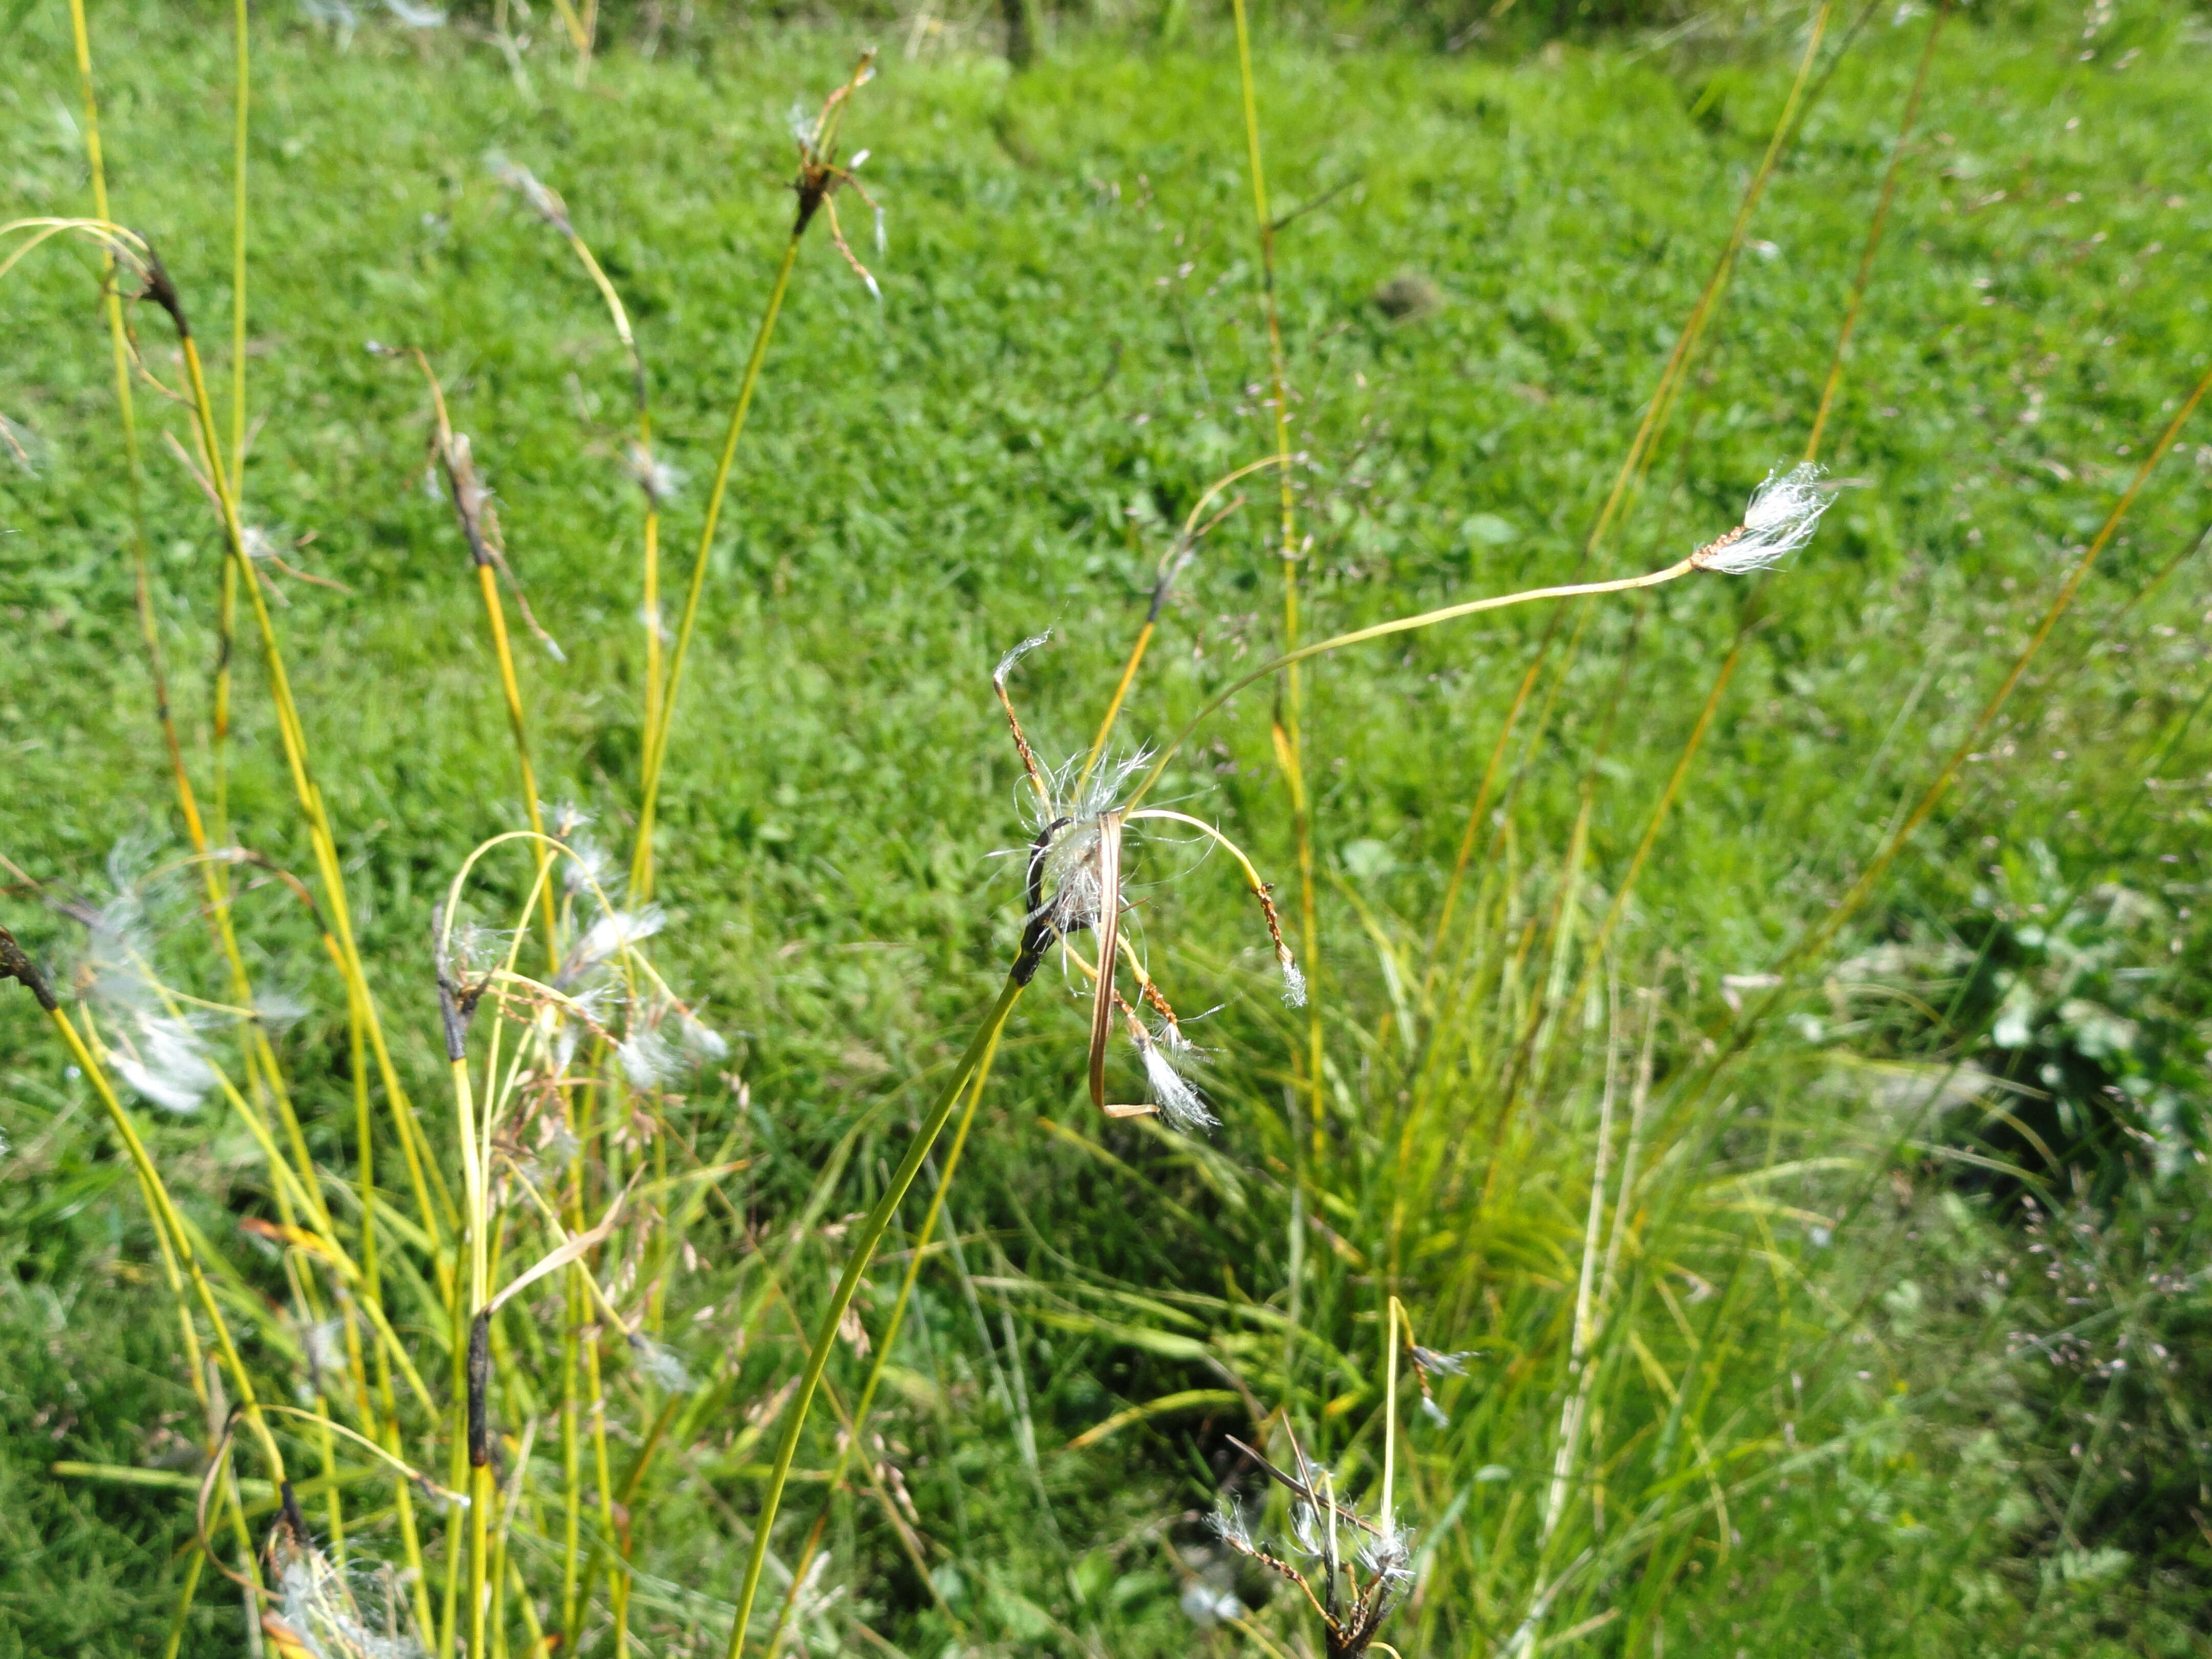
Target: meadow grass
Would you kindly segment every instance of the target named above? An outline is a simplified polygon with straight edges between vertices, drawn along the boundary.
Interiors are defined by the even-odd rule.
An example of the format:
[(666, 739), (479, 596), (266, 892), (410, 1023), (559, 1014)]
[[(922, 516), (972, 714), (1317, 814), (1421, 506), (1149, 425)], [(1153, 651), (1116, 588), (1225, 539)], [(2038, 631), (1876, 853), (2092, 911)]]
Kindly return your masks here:
[[(833, 1352), (779, 1564), (809, 1522), (831, 1559), (812, 1585), (768, 1584), (807, 1642), (1031, 1651), (1296, 1650), (1312, 1628), (1238, 1573), (1203, 1518), (1277, 1407), (1372, 1509), (1389, 1442), (1421, 1577), (1389, 1638), (1403, 1651), (2190, 1651), (2207, 1552), (2180, 1522), (2206, 1478), (2188, 1383), (2204, 1291), (2188, 1261), (2204, 1043), (2197, 891), (2204, 488), (2185, 435), (1940, 812), (1739, 1057), (1737, 1008), (1757, 1008), (1972, 728), (2069, 566), (2203, 369), (2202, 46), (2182, 16), (1987, 29), (1961, 21), (1935, 62), (1823, 452), (1863, 481), (1787, 574), (1748, 591), (1702, 577), (1622, 605), (1510, 611), (1313, 664), (1301, 695), (1321, 975), (1317, 1026), (1275, 998), (1265, 933), (1221, 856), (1142, 848), (1131, 890), (1154, 967), (1214, 1057), (1202, 1083), (1222, 1125), (1209, 1139), (1102, 1121), (1089, 1109), (1085, 981), (1050, 969), (996, 1048), (956, 1186), (917, 1163), (946, 1241), (857, 1280), (864, 1330), (910, 1266), (905, 1334)], [(653, 883), (673, 915), (656, 959), (736, 1051), (668, 1101), (680, 1139), (744, 1161), (638, 1262), (658, 1340), (708, 1385), (684, 1396), (611, 1359), (581, 1551), (517, 1561), (556, 1605), (580, 1598), (647, 1651), (717, 1651), (805, 1332), (928, 1099), (959, 1103), (953, 1059), (1020, 931), (1016, 762), (988, 685), (991, 665), (1048, 624), (1014, 682), (1048, 757), (1082, 756), (1152, 592), (1170, 536), (1231, 469), (1278, 451), (1235, 52), (1129, 57), (1100, 44), (1013, 78), (981, 56), (887, 61), (848, 143), (875, 151), (864, 176), (890, 211), (875, 301), (818, 237), (804, 248), (711, 549), (684, 702), (673, 710)], [(255, 38), (252, 412), (268, 416), (240, 472), (246, 516), (313, 574), (276, 613), (397, 1066), (418, 1100), (444, 1075), (430, 912), (485, 836), (524, 825), (507, 710), (452, 507), (417, 488), (431, 427), (421, 378), (362, 349), (421, 347), (496, 495), (507, 554), (566, 660), (513, 641), (539, 784), (625, 845), (659, 713), (639, 624), (630, 364), (576, 262), (484, 165), (491, 150), (563, 198), (635, 323), (657, 455), (688, 481), (662, 509), (695, 531), (791, 214), (785, 112), (850, 66), (842, 36), (685, 37), (574, 85), (546, 49), (529, 98), (489, 47), (367, 29), (343, 52), (304, 25)], [(1601, 542), (1590, 531), (1766, 151), (1807, 42), (1565, 51), (1519, 65), (1259, 46), (1297, 520), (1314, 545), (1297, 574), (1310, 638), (1521, 586), (1670, 565), (1736, 520), (1749, 486), (1803, 450), (1928, 24), (1927, 15), (1836, 32), (1673, 409)], [(1, 1040), (9, 1149), (9, 1562), (0, 1581), (23, 1651), (158, 1650), (190, 1560), (195, 1402), (149, 1260), (146, 1215), (88, 1090), (27, 1019)], [(130, 503), (90, 264), (27, 264), (0, 299), (21, 324), (0, 407), (31, 434), (37, 471), (8, 477), (1, 684), (13, 809), (0, 852), (94, 904), (140, 890), (173, 983), (224, 983), (173, 873), (176, 825), (131, 612)], [(172, 19), (94, 14), (114, 216), (152, 236), (198, 316), (229, 309), (228, 42)], [(1125, 739), (1157, 744), (1284, 642), (1273, 474), (1177, 573)], [(303, 908), (234, 870), (254, 982), (313, 1010), (281, 1036), (305, 1145), (301, 1161), (343, 1168), (363, 1072), (336, 976)], [(256, 1263), (236, 1220), (313, 1213), (216, 1103), (142, 1120), (160, 1167), (275, 1312), (247, 1332), (264, 1376), (298, 1378), (296, 1261)], [(195, 769), (207, 727), (219, 529), (166, 451), (143, 444), (154, 606)], [(1263, 687), (1203, 731), (1158, 799), (1218, 823), (1277, 880), (1297, 880), (1293, 813)], [(20, 25), (27, 70), (4, 88), (10, 198), (26, 216), (88, 206), (64, 20)], [(267, 701), (242, 648), (225, 806), (234, 832), (276, 863), (312, 869)], [(1622, 873), (1731, 641), (1735, 665), (1632, 895)], [(2065, 1138), (2124, 1095), (2139, 1167), (2117, 1194)], [(1502, 720), (1540, 641), (1552, 640), (1498, 789), (1469, 826)], [(235, 1651), (238, 1603), (204, 1590), (184, 1650)], [(3, 921), (65, 967), (77, 945), (19, 891)], [(484, 915), (534, 905), (527, 856), (488, 866)], [(879, 1395), (864, 1482), (826, 1425)], [(1400, 1310), (1458, 1372), (1401, 1363)], [(463, 1333), (409, 1332), (430, 1383)]]

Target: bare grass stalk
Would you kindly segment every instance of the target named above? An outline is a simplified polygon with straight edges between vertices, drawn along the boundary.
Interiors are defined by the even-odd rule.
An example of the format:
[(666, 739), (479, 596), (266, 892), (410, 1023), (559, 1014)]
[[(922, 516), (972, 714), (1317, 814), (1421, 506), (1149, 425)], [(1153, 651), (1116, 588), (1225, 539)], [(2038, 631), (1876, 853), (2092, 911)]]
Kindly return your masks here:
[[(1261, 260), (1263, 307), (1268, 339), (1279, 511), (1279, 547), (1285, 659), (1279, 708), (1273, 730), (1275, 753), (1289, 793), (1299, 878), (1300, 947), (1309, 977), (1319, 973), (1312, 828), (1304, 763), (1304, 687), (1297, 653), (1301, 642), (1298, 566), (1302, 555), (1297, 531), (1288, 408), (1289, 386), (1278, 293), (1275, 239), (1278, 224), (1271, 213), (1262, 160), (1257, 99), (1245, 0), (1232, 0), (1249, 171)], [(1324, 1034), (1320, 999), (1308, 999), (1304, 1063), (1313, 1157), (1322, 1157), (1325, 1145)]]
[(653, 836), (667, 744), (732, 465), (805, 233), (818, 214), (827, 213), (841, 250), (859, 270), (836, 227), (833, 198), (841, 186), (855, 184), (851, 169), (837, 163), (838, 137), (845, 113), (857, 91), (872, 77), (874, 53), (864, 52), (846, 82), (825, 99), (810, 129), (797, 135), (800, 156), (793, 187), (798, 200), (793, 222), (783, 248), (743, 373), (708, 498), (678, 629), (654, 723), (646, 731), (635, 848), (630, 871), (630, 890), (641, 902), (651, 898), (654, 883)]

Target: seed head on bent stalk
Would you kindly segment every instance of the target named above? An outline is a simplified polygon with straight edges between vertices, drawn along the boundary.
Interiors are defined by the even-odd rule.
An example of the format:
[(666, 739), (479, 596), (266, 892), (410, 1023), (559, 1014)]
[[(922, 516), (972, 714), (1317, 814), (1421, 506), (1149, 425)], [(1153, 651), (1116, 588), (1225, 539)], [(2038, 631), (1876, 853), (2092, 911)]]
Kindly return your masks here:
[[(1304, 980), (1285, 939), (1270, 891), (1243, 851), (1218, 828), (1190, 815), (1161, 809), (1130, 813), (1118, 799), (1148, 757), (1142, 750), (1100, 765), (1097, 744), (1082, 759), (1048, 771), (1037, 759), (1007, 690), (1007, 677), (1021, 659), (1048, 639), (1042, 634), (1017, 645), (1000, 663), (992, 681), (1030, 792), (1035, 834), (1026, 853), (1024, 949), (1040, 957), (1057, 942), (1066, 958), (1092, 981), (1088, 1080), (1093, 1107), (1109, 1116), (1159, 1114), (1186, 1131), (1209, 1127), (1214, 1119), (1173, 1060), (1191, 1050), (1173, 1008), (1120, 924), (1127, 905), (1124, 878), (1127, 830), (1133, 823), (1176, 823), (1206, 836), (1236, 860), (1262, 909), (1273, 951), (1285, 980), (1286, 999), (1295, 1006), (1304, 995)], [(1104, 1081), (1108, 1047), (1117, 1010), (1154, 1096), (1147, 1105), (1109, 1103)], [(1135, 980), (1139, 998), (1163, 1022), (1156, 1034), (1114, 987), (1119, 966), (1125, 959)], [(1099, 946), (1096, 961), (1087, 961), (1067, 944), (1072, 934), (1094, 933)]]
[[(1339, 1500), (1333, 1474), (1310, 1464), (1292, 1433), (1291, 1441), (1297, 1472), (1285, 1471), (1232, 1436), (1229, 1443), (1293, 1497), (1291, 1547), (1281, 1550), (1256, 1537), (1233, 1502), (1225, 1502), (1213, 1519), (1223, 1544), (1298, 1589), (1322, 1620), (1328, 1659), (1358, 1659), (1377, 1646), (1380, 1630), (1413, 1583), (1413, 1534), (1398, 1524), (1389, 1508), (1387, 1485), (1382, 1510), (1372, 1518)], [(1303, 1569), (1290, 1559), (1295, 1554), (1308, 1564)]]
[(1743, 522), (1671, 565), (1643, 574), (1604, 581), (1542, 586), (1468, 601), (1342, 633), (1285, 653), (1237, 678), (1206, 702), (1174, 739), (1158, 753), (1125, 805), (1133, 811), (1156, 786), (1166, 768), (1204, 723), (1243, 690), (1292, 665), (1346, 647), (1480, 614), (1541, 600), (1595, 597), (1656, 587), (1698, 571), (1737, 575), (1773, 567), (1808, 543), (1819, 520), (1832, 499), (1832, 487), (1821, 487), (1822, 468), (1803, 463), (1785, 474), (1771, 474), (1754, 490)]

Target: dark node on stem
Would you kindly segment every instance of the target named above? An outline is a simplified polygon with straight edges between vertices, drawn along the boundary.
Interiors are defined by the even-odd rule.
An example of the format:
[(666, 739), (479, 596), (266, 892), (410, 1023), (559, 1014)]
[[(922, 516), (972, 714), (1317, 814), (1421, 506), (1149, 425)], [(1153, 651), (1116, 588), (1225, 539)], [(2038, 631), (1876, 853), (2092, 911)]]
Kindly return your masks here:
[(441, 973), (436, 980), (449, 1060), (459, 1062), (466, 1060), (466, 1035), (473, 1013), (485, 988), (482, 982), (473, 987), (458, 985)]
[(311, 1546), (311, 1535), (302, 1513), (299, 1507), (292, 1483), (288, 1479), (280, 1482), (281, 1524), (289, 1531), (294, 1542), (301, 1549)]
[(488, 1422), (487, 1397), (489, 1367), (489, 1314), (488, 1310), (478, 1312), (471, 1322), (466, 1359), (469, 1460), (472, 1468), (487, 1468), (491, 1461), (490, 1437)]
[(1171, 570), (1161, 575), (1154, 586), (1146, 619), (1146, 626), (1156, 624), (1170, 592), (1175, 573)]
[(477, 483), (472, 462), (465, 435), (458, 434), (438, 447), (447, 482), (449, 495), (475, 567), (492, 566), (495, 561), (477, 504), (482, 493)]
[(804, 234), (813, 217), (829, 197), (836, 176), (830, 167), (811, 161), (803, 164), (793, 187), (799, 202), (792, 234), (794, 239)]
[(191, 330), (182, 307), (180, 295), (157, 254), (149, 243), (145, 248), (143, 266), (145, 286), (141, 297), (153, 301), (169, 314), (180, 340), (190, 337)]
[(1064, 817), (1048, 823), (1034, 838), (1026, 872), (1025, 898), (1027, 905), (1026, 921), (1017, 958), (1012, 970), (1015, 981), (1024, 987), (1031, 982), (1057, 933), (1050, 916), (1042, 889), (1045, 863), (1054, 837), (1074, 821)]
[(42, 1011), (51, 1013), (57, 1012), (58, 1005), (42, 974), (6, 928), (0, 928), (0, 980), (13, 978), (24, 985), (38, 1001)]

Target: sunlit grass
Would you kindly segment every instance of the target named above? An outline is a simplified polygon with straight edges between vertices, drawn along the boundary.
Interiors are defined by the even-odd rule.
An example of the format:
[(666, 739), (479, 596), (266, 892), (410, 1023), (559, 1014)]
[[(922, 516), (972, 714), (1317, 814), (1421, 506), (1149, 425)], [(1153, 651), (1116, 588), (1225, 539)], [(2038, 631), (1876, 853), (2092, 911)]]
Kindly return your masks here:
[[(1210, 57), (1120, 61), (1103, 52), (1006, 81), (983, 59), (891, 69), (869, 92), (867, 178), (892, 210), (879, 310), (827, 246), (809, 250), (703, 566), (702, 626), (680, 709), (650, 695), (624, 343), (484, 164), (495, 147), (556, 185), (635, 323), (657, 453), (694, 482), (655, 508), (695, 528), (769, 272), (788, 237), (785, 107), (848, 68), (846, 41), (793, 36), (766, 50), (641, 64), (618, 52), (527, 106), (489, 52), (278, 33), (258, 53), (255, 408), (246, 522), (352, 595), (293, 584), (280, 617), (370, 977), (417, 1095), (441, 1086), (429, 907), (470, 848), (523, 822), (503, 678), (524, 707), (547, 800), (585, 801), (626, 848), (658, 719), (672, 715), (657, 885), (676, 913), (657, 956), (690, 1008), (736, 1043), (674, 1087), (643, 1167), (608, 1165), (587, 1189), (604, 1205), (633, 1174), (663, 1194), (626, 1283), (613, 1419), (631, 1439), (596, 1445), (574, 1403), (506, 1398), (567, 1559), (514, 1554), (515, 1642), (579, 1600), (653, 1650), (720, 1644), (803, 1333), (821, 1320), (824, 1410), (781, 1454), (852, 1473), (830, 1426), (883, 1383), (851, 1504), (800, 1504), (829, 1565), (769, 1589), (808, 1640), (860, 1624), (921, 1651), (947, 1639), (1180, 1652), (1296, 1640), (1288, 1603), (1192, 1635), (1184, 1591), (1225, 1579), (1205, 1527), (1225, 1432), (1285, 1408), (1304, 1442), (1371, 1504), (1390, 1428), (1388, 1297), (1404, 1301), (1435, 1370), (1401, 1356), (1397, 1506), (1423, 1579), (1396, 1639), (1407, 1653), (1539, 1636), (1611, 1650), (1779, 1650), (1891, 1620), (2057, 1642), (2117, 1573), (2142, 1606), (2160, 1582), (2081, 1539), (2086, 1472), (2046, 1538), (2025, 1475), (1948, 1455), (1942, 1367), (1887, 1344), (1926, 1304), (1876, 1299), (1991, 1248), (1954, 1218), (1939, 1262), (1899, 1216), (1947, 1166), (1917, 1105), (2000, 1018), (1932, 941), (2118, 882), (2165, 907), (2112, 921), (2108, 1003), (2154, 972), (2178, 1033), (2200, 994), (2160, 965), (2188, 956), (2186, 797), (2200, 671), (2186, 557), (2204, 511), (2186, 466), (2160, 474), (1965, 778), (1866, 912), (1874, 944), (1712, 1086), (1699, 1082), (1743, 1006), (1824, 920), (1968, 732), (2205, 349), (2191, 319), (2203, 156), (2177, 146), (2194, 48), (2083, 68), (2068, 36), (1980, 34), (1941, 58), (1827, 435), (1838, 472), (1865, 481), (1767, 590), (1742, 658), (1629, 903), (1617, 887), (1735, 632), (1735, 596), (1698, 576), (1637, 607), (1579, 611), (1533, 682), (1455, 919), (1433, 928), (1498, 728), (1547, 622), (1468, 622), (1316, 664), (1307, 686), (1325, 1070), (1302, 1016), (1283, 1011), (1243, 880), (1147, 850), (1129, 877), (1153, 969), (1230, 999), (1192, 1038), (1212, 1054), (1211, 1139), (1090, 1109), (1080, 1081), (1091, 985), (1055, 968), (1010, 1031), (888, 1355), (836, 1335), (823, 1294), (929, 1099), (959, 1106), (957, 1021), (986, 997), (1020, 929), (1018, 781), (988, 696), (1006, 647), (1054, 624), (1023, 706), (1040, 748), (1080, 756), (1154, 589), (1161, 551), (1202, 490), (1277, 445), (1225, 40)], [(1816, 406), (1926, 20), (1875, 26), (1814, 104), (1715, 314), (1644, 482), (1581, 572), (1589, 532), (1783, 106), (1801, 36), (1744, 64), (1613, 53), (1519, 70), (1262, 52), (1300, 519), (1315, 546), (1301, 569), (1309, 638), (1534, 584), (1663, 568), (1730, 524)], [(24, 267), (9, 313), (49, 319), (1, 391), (46, 469), (10, 479), (10, 619), (34, 642), (4, 684), (18, 864), (101, 898), (143, 890), (164, 979), (220, 990), (216, 942), (165, 850), (103, 867), (109, 847), (167, 837), (88, 266)], [(23, 1150), (20, 1320), (100, 1393), (21, 1431), (18, 1461), (142, 1468), (160, 1455), (120, 1425), (201, 1437), (173, 1355), (124, 1370), (79, 1307), (144, 1309), (143, 1212), (121, 1200), (80, 1127), (86, 1084), (27, 1049), (9, 1138)], [(200, 1115), (150, 1126), (156, 1161), (247, 1288), (299, 1297), (236, 1244), (234, 1208), (312, 1221), (312, 1162), (337, 1167), (366, 1059), (307, 911), (242, 867), (252, 973), (318, 1009), (282, 1036), (305, 1144), (271, 1158)], [(1121, 717), (1157, 743), (1280, 644), (1273, 475), (1180, 574)], [(230, 134), (154, 101), (228, 46), (108, 48), (115, 212), (219, 315), (228, 199), (151, 191), (146, 161), (227, 152)], [(567, 663), (524, 657), (518, 681), (475, 643), (484, 626), (451, 508), (410, 489), (423, 456), (420, 382), (378, 366), (366, 340), (424, 347)], [(161, 1583), (143, 1627), (159, 1639), (190, 1495), (31, 1480), (65, 1569), (25, 1557), (7, 1593), (67, 1619), (51, 1585), (71, 1575)], [(1177, 757), (1158, 799), (1218, 822), (1270, 873), (1297, 866), (1261, 690)], [(204, 732), (215, 542), (192, 485), (165, 453), (148, 453), (155, 606), (185, 731)], [(258, 680), (242, 666), (229, 818), (255, 849), (312, 866)], [(9, 141), (27, 211), (77, 212), (76, 136)], [(515, 1340), (576, 1375), (601, 1316), (571, 1273), (566, 1312)], [(526, 922), (539, 861), (520, 844), (487, 866), (489, 921)], [(447, 1411), (465, 1403), (465, 1320), (415, 1356)], [(288, 1315), (258, 1316), (253, 1363), (289, 1376), (304, 1362)], [(1371, 298), (1419, 271), (1443, 303), (1395, 324)], [(902, 1239), (868, 1279), (856, 1328), (882, 1334)], [(194, 1643), (234, 1638), (236, 1603), (204, 1592)], [(9, 913), (41, 952), (74, 925)], [(167, 341), (142, 315), (141, 346), (166, 379)]]

